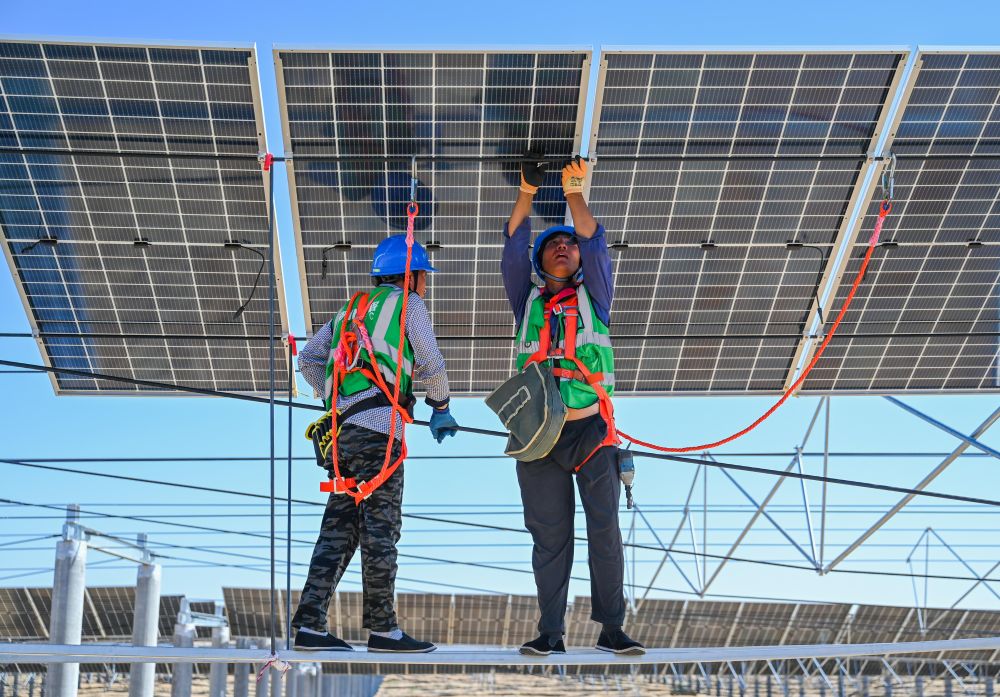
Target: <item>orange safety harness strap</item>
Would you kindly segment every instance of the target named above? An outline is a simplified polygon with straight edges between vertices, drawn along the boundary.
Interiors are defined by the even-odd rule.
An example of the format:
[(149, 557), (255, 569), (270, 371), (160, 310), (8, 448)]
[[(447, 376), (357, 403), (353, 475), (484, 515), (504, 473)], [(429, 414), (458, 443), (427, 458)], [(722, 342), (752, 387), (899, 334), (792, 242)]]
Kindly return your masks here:
[[(544, 319), (539, 338), (539, 349), (527, 359), (526, 364), (556, 358), (572, 361), (576, 366), (576, 371), (554, 366), (552, 372), (554, 376), (564, 379), (575, 379), (590, 385), (598, 396), (599, 412), (607, 427), (606, 435), (574, 470), (578, 471), (602, 447), (619, 445), (620, 441), (615, 423), (611, 397), (602, 385), (603, 373), (592, 373), (576, 355), (576, 342), (579, 316), (578, 299), (575, 287), (569, 287), (560, 291), (547, 301), (544, 310)], [(553, 315), (563, 315), (564, 337), (563, 348), (552, 349), (551, 344), (552, 329), (551, 320)]]
[[(406, 337), (406, 320), (410, 283), (415, 219), (419, 211), (418, 205), (411, 201), (407, 207), (407, 252), (404, 276), (404, 289), (400, 317), (400, 342), (398, 347), (394, 385), (391, 391), (379, 370), (374, 347), (363, 320), (368, 310), (369, 294), (356, 292), (348, 304), (341, 328), (340, 340), (336, 349), (332, 378), (331, 401), (332, 438), (331, 455), (334, 478), (320, 484), (320, 491), (350, 495), (358, 505), (389, 479), (406, 458), (405, 425), (413, 420), (406, 408), (400, 404), (399, 398), (403, 362), (402, 358)], [(340, 472), (337, 443), (338, 433), (336, 399), (342, 378), (352, 372), (359, 372), (379, 388), (388, 399), (392, 412), (385, 457), (381, 470), (376, 476), (366, 481), (343, 477)], [(400, 456), (393, 462), (392, 452), (395, 439), (397, 415), (400, 421)], [(369, 354), (367, 364), (357, 365), (361, 353), (358, 340), (360, 336), (360, 347)], [(354, 326), (352, 331), (348, 327), (349, 320)]]

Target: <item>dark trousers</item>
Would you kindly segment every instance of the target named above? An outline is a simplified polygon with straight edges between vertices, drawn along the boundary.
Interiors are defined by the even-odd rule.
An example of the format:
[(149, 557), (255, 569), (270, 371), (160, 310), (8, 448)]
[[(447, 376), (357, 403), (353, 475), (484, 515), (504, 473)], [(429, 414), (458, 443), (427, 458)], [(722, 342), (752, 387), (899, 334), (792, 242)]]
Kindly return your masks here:
[[(401, 508), (403, 489), (403, 465), (369, 497), (358, 505), (346, 494), (330, 494), (298, 608), (290, 624), (298, 629), (302, 627), (323, 631), (327, 629), (327, 614), (332, 595), (360, 544), (362, 557), (363, 595), (363, 627), (376, 631), (389, 631), (397, 626), (394, 604), (395, 579), (397, 570), (397, 545), (401, 530)], [(383, 466), (388, 436), (351, 424), (345, 424), (338, 439), (339, 465), (343, 476), (367, 480), (378, 474)], [(393, 461), (400, 454), (398, 440), (393, 449)]]
[(516, 468), (524, 511), (525, 524), (533, 539), (532, 565), (536, 584), (540, 616), (538, 627), (540, 634), (560, 637), (565, 634), (565, 616), (574, 551), (575, 477), (586, 520), (592, 603), (591, 619), (604, 625), (622, 626), (625, 617), (624, 580), (624, 556), (618, 515), (621, 486), (619, 477), (616, 446), (603, 447), (574, 475), (572, 471), (605, 436), (606, 426), (599, 415), (580, 420), (568, 422), (555, 448), (545, 458), (530, 462), (518, 462)]

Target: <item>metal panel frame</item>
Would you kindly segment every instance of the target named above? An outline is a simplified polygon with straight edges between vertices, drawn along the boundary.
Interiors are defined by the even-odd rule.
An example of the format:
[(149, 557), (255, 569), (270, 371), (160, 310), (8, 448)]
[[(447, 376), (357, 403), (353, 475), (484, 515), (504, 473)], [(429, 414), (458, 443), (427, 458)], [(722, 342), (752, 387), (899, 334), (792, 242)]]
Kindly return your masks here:
[[(809, 364), (818, 346), (817, 337), (812, 336), (819, 330), (817, 313), (820, 299), (826, 298), (825, 304), (835, 301), (850, 257), (850, 252), (857, 238), (872, 196), (885, 165), (884, 153), (890, 151), (920, 68), (919, 56), (910, 62), (914, 55), (907, 50), (897, 69), (887, 100), (870, 142), (868, 160), (863, 173), (859, 176), (851, 196), (846, 214), (826, 262), (816, 296), (810, 305), (805, 334), (798, 345), (784, 382), (784, 390), (788, 389), (800, 373), (800, 368)], [(887, 122), (890, 123), (887, 134), (885, 127)], [(886, 138), (879, 143), (884, 132)]]
[[(255, 43), (231, 42), (138, 41), (131, 39), (117, 41), (113, 39), (91, 39), (79, 37), (27, 36), (0, 34), (0, 42), (35, 44), (46, 43), (71, 45), (208, 50), (250, 51), (247, 67), (257, 129), (259, 157), (269, 152), (256, 47)], [(2, 244), (4, 257), (24, 307), (25, 313), (44, 365), (54, 367), (35, 318), (26, 292), (8, 245)], [(48, 372), (55, 396), (121, 396), (144, 397), (154, 395), (158, 397), (191, 397), (191, 393), (178, 391), (100, 390), (63, 389), (58, 383), (57, 372)], [(280, 335), (287, 338), (289, 327), (283, 280), (277, 216), (275, 214), (273, 231), (274, 243), (275, 299), (280, 318)], [(266, 207), (272, 208), (268, 184), (268, 174), (261, 169), (261, 179)], [(143, 156), (142, 152), (129, 152), (107, 151), (106, 156)], [(53, 150), (53, 154), (74, 155), (74, 150)], [(280, 376), (276, 376), (276, 393), (282, 393)], [(241, 391), (237, 394), (259, 394), (254, 391)], [(297, 387), (294, 381), (292, 396), (297, 396)], [(155, 153), (169, 159), (169, 153)], [(192, 335), (191, 339), (196, 341), (200, 338)]]

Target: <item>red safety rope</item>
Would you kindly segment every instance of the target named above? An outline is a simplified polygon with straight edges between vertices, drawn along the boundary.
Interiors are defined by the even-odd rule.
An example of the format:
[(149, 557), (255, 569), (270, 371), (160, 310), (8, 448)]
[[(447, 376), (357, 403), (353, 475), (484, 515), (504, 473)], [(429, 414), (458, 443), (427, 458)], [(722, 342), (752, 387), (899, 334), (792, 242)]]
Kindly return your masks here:
[(868, 242), (868, 248), (857, 275), (847, 296), (832, 326), (810, 362), (799, 377), (773, 406), (751, 424), (737, 433), (715, 442), (692, 446), (676, 448), (661, 446), (641, 440), (619, 430), (618, 435), (635, 444), (660, 452), (681, 453), (713, 449), (733, 441), (745, 435), (753, 430), (773, 414), (799, 387), (805, 380), (822, 355), (850, 306), (856, 292), (862, 281), (881, 232), (884, 221), (892, 208), (891, 201), (887, 199), (881, 203), (876, 224)]

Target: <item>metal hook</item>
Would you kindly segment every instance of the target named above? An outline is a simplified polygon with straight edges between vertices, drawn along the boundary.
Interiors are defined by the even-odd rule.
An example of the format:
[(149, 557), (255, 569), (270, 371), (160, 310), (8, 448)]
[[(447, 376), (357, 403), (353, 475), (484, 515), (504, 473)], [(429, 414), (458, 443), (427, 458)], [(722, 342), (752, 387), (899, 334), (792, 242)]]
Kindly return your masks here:
[(881, 180), (882, 196), (884, 200), (890, 201), (894, 199), (894, 191), (895, 175), (897, 163), (896, 155), (894, 153), (889, 156), (889, 162), (883, 170)]
[(411, 202), (416, 202), (417, 198), (417, 189), (418, 185), (417, 170), (417, 158), (414, 154), (411, 161), (411, 183), (410, 190), (411, 196), (410, 198)]

